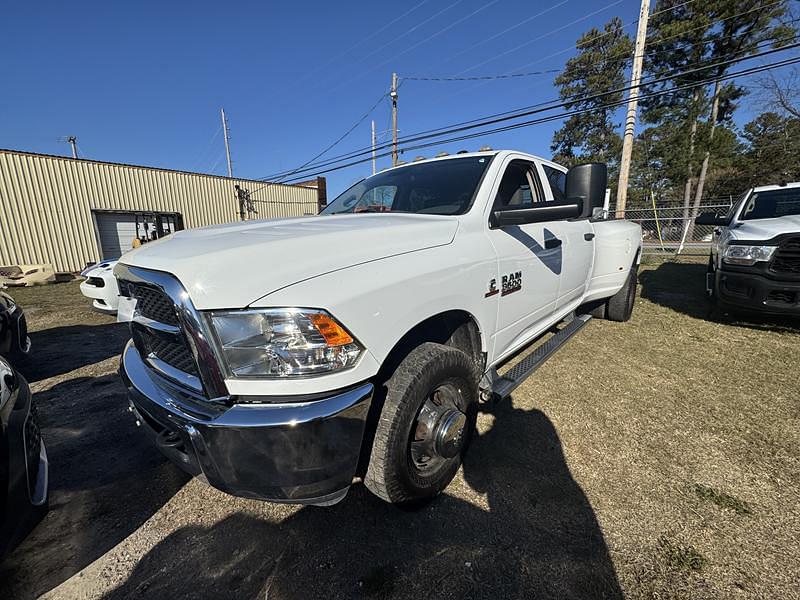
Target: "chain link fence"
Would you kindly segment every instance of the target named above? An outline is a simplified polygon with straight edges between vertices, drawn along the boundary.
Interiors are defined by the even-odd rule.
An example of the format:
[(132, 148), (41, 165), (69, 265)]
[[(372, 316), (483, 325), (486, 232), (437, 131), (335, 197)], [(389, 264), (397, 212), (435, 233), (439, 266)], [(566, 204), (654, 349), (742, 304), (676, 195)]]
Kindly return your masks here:
[[(643, 254), (652, 255), (693, 256), (704, 255), (709, 252), (714, 226), (695, 225), (692, 207), (686, 208), (683, 203), (656, 201), (653, 206), (645, 208), (628, 208), (620, 217), (641, 224), (643, 236)], [(696, 214), (705, 212), (726, 213), (731, 207), (733, 199), (727, 198), (717, 198), (702, 201)], [(615, 214), (612, 208), (611, 215)]]

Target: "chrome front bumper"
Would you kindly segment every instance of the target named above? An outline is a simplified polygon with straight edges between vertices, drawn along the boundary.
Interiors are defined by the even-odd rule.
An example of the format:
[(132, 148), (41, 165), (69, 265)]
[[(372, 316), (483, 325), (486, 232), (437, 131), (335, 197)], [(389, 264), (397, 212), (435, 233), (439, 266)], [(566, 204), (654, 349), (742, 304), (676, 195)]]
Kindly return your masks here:
[(190, 474), (203, 478), (211, 485), (233, 495), (271, 501), (307, 504), (333, 504), (346, 495), (357, 467), (373, 386), (369, 383), (319, 399), (299, 402), (264, 397), (264, 403), (223, 405), (201, 401), (187, 394), (145, 366), (133, 343), (129, 342), (122, 355), (120, 373), (129, 392), (130, 408), (140, 425), (152, 435), (158, 448), (171, 460)]

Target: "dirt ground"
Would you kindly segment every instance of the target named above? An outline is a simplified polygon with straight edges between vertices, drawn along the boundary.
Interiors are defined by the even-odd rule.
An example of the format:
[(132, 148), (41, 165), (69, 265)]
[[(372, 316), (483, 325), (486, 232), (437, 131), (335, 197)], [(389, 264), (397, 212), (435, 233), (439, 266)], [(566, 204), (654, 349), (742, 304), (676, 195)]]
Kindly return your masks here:
[(35, 392), (51, 462), (50, 513), (0, 568), (0, 598), (75, 598), (192, 597), (302, 599), (309, 598), (800, 598), (800, 401), (800, 324), (738, 321), (710, 311), (703, 294), (704, 265), (669, 263), (642, 267), (640, 293), (631, 323), (592, 322), (506, 401), (479, 415), (479, 431), (460, 474), (442, 496), (420, 511), (402, 511), (379, 502), (357, 484), (342, 503), (330, 508), (278, 505), (230, 497), (187, 477), (160, 457), (134, 425), (115, 369), (128, 331), (111, 318), (91, 312), (76, 283), (12, 292), (29, 313), (34, 353), (21, 368)]

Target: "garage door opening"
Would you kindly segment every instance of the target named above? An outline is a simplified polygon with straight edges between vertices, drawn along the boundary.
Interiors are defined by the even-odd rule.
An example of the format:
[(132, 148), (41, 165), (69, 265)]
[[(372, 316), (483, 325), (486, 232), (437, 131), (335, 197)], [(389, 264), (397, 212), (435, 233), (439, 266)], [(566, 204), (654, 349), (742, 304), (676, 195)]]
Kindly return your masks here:
[(160, 238), (183, 229), (183, 221), (181, 213), (126, 211), (103, 211), (95, 210), (94, 214), (99, 240), (101, 259), (105, 260), (116, 259), (126, 252), (134, 247), (134, 239), (143, 244)]

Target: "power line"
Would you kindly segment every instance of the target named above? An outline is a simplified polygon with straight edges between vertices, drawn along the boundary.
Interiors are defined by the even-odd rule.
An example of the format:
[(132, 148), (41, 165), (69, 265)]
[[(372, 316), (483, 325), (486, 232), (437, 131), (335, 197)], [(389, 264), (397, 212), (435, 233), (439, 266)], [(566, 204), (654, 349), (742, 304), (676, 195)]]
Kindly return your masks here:
[[(400, 151), (404, 152), (411, 151), (441, 144), (470, 139), (544, 123), (592, 111), (599, 108), (580, 109), (518, 123), (507, 125), (493, 129), (406, 147)], [(676, 93), (697, 87), (711, 84), (718, 80), (722, 81), (755, 74), (772, 69), (800, 63), (800, 56), (723, 75), (723, 76), (678, 86), (672, 89), (654, 93), (640, 95), (640, 99), (659, 95)], [(317, 175), (332, 172), (367, 162), (372, 159), (362, 159), (324, 170), (317, 171)], [(623, 105), (627, 100), (621, 100), (598, 107), (602, 109)], [(376, 155), (380, 157), (389, 156), (389, 151)], [(294, 179), (287, 182), (292, 183)]]
[(222, 129), (221, 125), (219, 125), (206, 146), (199, 156), (197, 160), (193, 164), (192, 170), (198, 169), (205, 160), (207, 156), (209, 151), (212, 147), (214, 142)]
[(557, 73), (561, 72), (561, 69), (549, 69), (551, 70), (536, 71), (524, 73), (465, 77), (434, 77), (412, 76), (405, 76), (401, 77), (401, 81), (465, 81), (488, 80), (494, 80), (516, 78), (533, 76)]
[(562, 1), (543, 10), (501, 31), (490, 37), (477, 42), (477, 43), (469, 46), (454, 54), (450, 54), (444, 61), (440, 61), (437, 65), (444, 64), (463, 54), (472, 50), (479, 46), (489, 42), (518, 28), (541, 16), (566, 4), (570, 0), (562, 0)]
[(497, 3), (500, 0), (492, 0), (491, 2), (484, 4), (472, 12), (460, 18), (433, 34), (428, 36), (400, 52), (395, 54), (390, 58), (372, 67), (373, 70), (389, 63), (397, 60), (397, 58), (409, 52), (439, 36), (468, 19)]
[[(573, 50), (572, 45), (568, 47), (517, 67), (507, 73), (513, 73), (518, 70), (527, 68)], [(781, 3), (783, 0), (778, 0), (771, 3), (715, 21), (715, 23), (721, 23), (731, 19), (736, 18), (757, 10), (763, 10), (774, 6)], [(694, 28), (653, 42), (648, 40), (647, 46), (658, 45), (669, 40), (685, 36), (686, 33), (700, 29), (701, 28)], [(657, 15), (672, 11), (687, 5), (696, 0), (688, 0), (680, 4), (651, 13), (650, 18)], [(603, 37), (613, 34), (615, 32), (604, 32), (584, 41), (583, 46)], [(626, 62), (630, 60), (634, 60), (634, 55), (623, 59), (619, 59), (619, 62)], [(627, 24), (623, 24), (623, 28), (636, 24), (639, 20), (638, 19)], [(466, 89), (471, 89), (483, 85), (487, 82), (481, 82)], [(645, 56), (652, 54), (654, 52), (648, 51)], [(579, 49), (581, 45), (573, 46)], [(612, 64), (610, 60), (607, 64)]]
[[(351, 133), (374, 111), (387, 95), (385, 92), (378, 99), (361, 118), (338, 138), (328, 146), (308, 161), (297, 168), (281, 177), (280, 180), (290, 177), (294, 174), (300, 171), (305, 167), (322, 156), (333, 148), (346, 138)], [(276, 182), (271, 182), (254, 190), (252, 193), (253, 194), (267, 187), (272, 183), (281, 183), (281, 181), (274, 181)]]
[(443, 8), (416, 25), (408, 29), (394, 39), (387, 42), (371, 52), (361, 57), (361, 59), (357, 62), (362, 62), (378, 53), (425, 25), (440, 15), (463, 2), (465, 0), (454, 0), (456, 1)]
[(495, 55), (460, 72), (456, 75), (461, 75), (493, 61), (501, 57), (516, 51), (531, 44), (541, 40), (570, 27), (578, 23), (586, 20), (621, 3), (624, 0), (617, 0), (605, 5), (598, 9), (560, 27), (550, 30), (546, 33), (527, 41), (501, 53)]
[[(582, 97), (549, 101), (462, 122), (443, 127), (428, 130), (399, 139), (398, 143), (402, 144), (420, 141), (453, 133), (490, 125), (568, 106), (576, 101), (585, 101), (602, 98), (614, 94), (631, 90), (631, 85), (621, 88), (605, 91)], [(673, 75), (646, 80), (640, 83), (641, 87), (682, 77), (692, 73), (702, 72), (715, 67), (753, 59), (799, 47), (799, 42), (782, 47), (768, 50), (738, 59), (707, 64)], [(328, 166), (337, 162), (357, 157), (364, 154), (365, 150), (357, 150), (331, 159), (320, 164), (314, 165), (314, 168)], [(640, 98), (651, 97), (658, 94), (640, 95)], [(383, 144), (377, 149), (384, 149), (391, 144)], [(596, 106), (590, 110), (600, 110)], [(371, 152), (371, 147), (365, 151)]]
[[(573, 104), (578, 101), (587, 101), (631, 90), (631, 85), (618, 89), (600, 92), (587, 96), (575, 96), (550, 100), (523, 107), (440, 127), (422, 131), (399, 139), (398, 142), (402, 144), (445, 135), (454, 130), (458, 131), (475, 128), (555, 109)], [(699, 72), (723, 65), (757, 58), (791, 49), (800, 45), (800, 43), (772, 49), (738, 59), (705, 64), (690, 70), (685, 70), (675, 75), (668, 73), (662, 76), (641, 82), (639, 86), (644, 87), (690, 74)], [(371, 151), (370, 147), (349, 152), (314, 165), (313, 168), (328, 166), (337, 162), (357, 157)], [(386, 148), (390, 144), (382, 144), (378, 149)], [(280, 177), (280, 173), (271, 177)]]
[[(403, 76), (399, 79), (403, 81), (435, 81), (439, 82), (462, 81), (495, 80), (518, 78), (559, 73), (564, 69), (555, 68), (554, 69), (517, 73), (509, 73), (468, 77), (448, 76), (435, 77), (433, 76)], [(645, 52), (640, 54), (635, 54), (622, 58), (603, 58), (586, 64), (587, 67), (598, 65), (605, 65), (623, 63), (633, 60), (640, 57), (646, 57), (656, 52)], [(771, 38), (755, 44), (754, 48), (760, 48), (769, 43), (781, 42), (786, 40), (780, 40)], [(785, 25), (789, 25), (800, 20), (800, 17), (789, 21), (782, 21), (778, 24)], [(700, 41), (702, 43), (715, 39), (711, 37)], [(741, 51), (724, 56), (730, 56), (743, 52)], [(784, 38), (787, 40), (791, 38)]]
[[(537, 60), (526, 63), (509, 71), (509, 73), (536, 65), (556, 56), (563, 54), (572, 50), (574, 46), (569, 46), (561, 50), (550, 54)], [(646, 47), (658, 46), (664, 42), (682, 37), (691, 32), (696, 31), (706, 27), (696, 27), (667, 37), (653, 40), (648, 38)], [(732, 15), (716, 21), (713, 23), (718, 24), (754, 12), (754, 10), (763, 10), (781, 3), (784, 0), (778, 0), (769, 4)], [(696, 0), (689, 0), (678, 5), (651, 13), (650, 18), (657, 15), (685, 6)], [(606, 32), (584, 41), (585, 45), (597, 39), (613, 34), (615, 32)], [(636, 56), (631, 56), (621, 59), (616, 59), (620, 62), (625, 62), (634, 60)], [(638, 19), (630, 23), (622, 25), (626, 27), (639, 23)], [(649, 50), (642, 55), (645, 56), (651, 55), (656, 52)], [(611, 61), (606, 61), (606, 58), (596, 62), (605, 62), (612, 65)], [(579, 48), (582, 46), (576, 45), (575, 47)]]
[[(337, 55), (333, 58), (311, 70), (298, 79), (293, 82), (289, 87), (293, 88), (299, 83), (306, 80), (320, 71), (326, 68), (375, 37), (419, 8), (426, 4), (430, 0), (423, 0), (399, 16), (393, 19), (359, 41), (343, 52)], [(281, 91), (284, 91), (289, 88), (284, 87)]]

